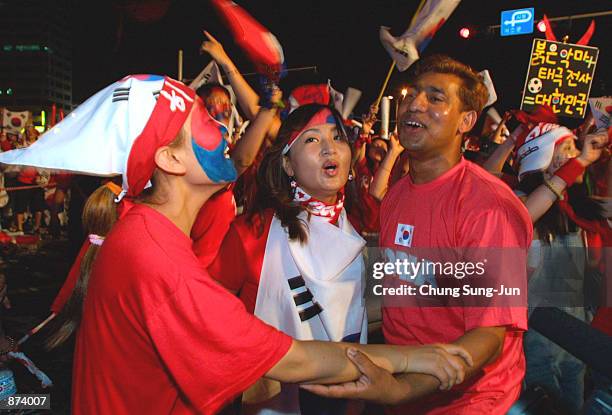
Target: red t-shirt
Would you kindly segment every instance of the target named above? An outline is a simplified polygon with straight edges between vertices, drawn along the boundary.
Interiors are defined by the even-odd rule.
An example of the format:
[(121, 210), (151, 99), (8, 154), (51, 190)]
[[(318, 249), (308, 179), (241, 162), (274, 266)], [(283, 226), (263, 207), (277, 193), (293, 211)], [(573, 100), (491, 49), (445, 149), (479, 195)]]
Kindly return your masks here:
[(191, 250), (192, 241), (164, 216), (149, 207), (137, 204), (113, 228), (101, 248), (93, 268), (75, 350), (72, 394), (74, 414), (213, 414), (226, 402), (260, 378), (286, 354), (292, 342), (291, 338), (262, 322), (246, 312), (241, 302), (208, 276)]
[[(507, 185), (475, 164), (463, 159), (460, 163), (433, 181), (418, 185), (413, 184), (409, 175), (400, 180), (389, 190), (381, 206), (381, 246), (400, 251), (406, 246), (414, 248), (450, 248), (509, 247), (524, 248), (525, 254), (532, 238), (532, 224), (527, 210)], [(507, 330), (502, 352), (497, 361), (483, 369), (483, 373), (444, 393), (437, 393), (411, 404), (391, 409), (392, 413), (413, 414), (501, 414), (507, 411), (520, 394), (521, 382), (525, 372), (525, 362), (522, 347), (522, 334), (527, 328), (527, 311), (525, 307), (388, 307), (383, 308), (383, 333), (388, 344), (421, 344), (453, 342), (470, 330), (480, 327), (506, 326)], [(411, 244), (395, 244), (400, 229), (410, 229)], [(524, 275), (516, 275), (526, 288), (526, 268)]]
[(236, 206), (233, 194), (233, 186), (216, 194), (205, 203), (200, 210), (191, 231), (191, 238), (193, 241), (193, 250), (203, 267), (207, 268), (208, 266), (216, 256), (222, 241), (236, 215)]
[[(274, 212), (270, 209), (264, 212), (263, 223), (256, 215), (252, 223), (248, 222), (246, 215), (241, 215), (232, 223), (222, 244), (217, 256), (208, 269), (210, 275), (228, 289), (238, 292), (241, 299), (250, 313), (254, 313), (259, 283), (265, 252), (267, 240)], [(259, 231), (259, 225), (263, 225), (261, 235)]]
[(18, 176), (17, 179), (20, 183), (27, 184), (35, 184), (36, 178), (38, 174), (36, 168), (32, 167), (23, 167), (20, 171)]

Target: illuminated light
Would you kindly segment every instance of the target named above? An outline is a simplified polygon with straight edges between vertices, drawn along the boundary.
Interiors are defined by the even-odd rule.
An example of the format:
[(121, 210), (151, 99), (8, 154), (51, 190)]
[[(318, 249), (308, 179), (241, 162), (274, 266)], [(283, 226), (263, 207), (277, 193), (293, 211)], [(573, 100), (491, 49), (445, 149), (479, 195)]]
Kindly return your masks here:
[(15, 49), (18, 51), (22, 52), (25, 51), (39, 51), (41, 50), (41, 46), (39, 45), (16, 45)]
[(470, 29), (466, 27), (465, 27), (461, 29), (460, 29), (459, 33), (460, 37), (465, 38), (463, 39), (467, 39), (470, 37), (471, 33)]
[(43, 133), (45, 132), (45, 127), (41, 126), (34, 126), (34, 127), (38, 132)]
[(46, 123), (46, 114), (44, 110), (42, 110), (41, 113), (41, 128), (44, 130)]
[(408, 92), (407, 88), (403, 88), (401, 91), (401, 94), (403, 98), (405, 98)]
[(3, 48), (3, 50), (8, 52), (12, 51), (13, 47), (12, 45), (4, 45)]
[(7, 96), (8, 95), (12, 95), (13, 93), (13, 92), (12, 88), (8, 88), (6, 91)]
[(391, 96), (386, 97), (390, 100), (395, 99), (393, 98), (395, 97)]
[(547, 26), (546, 28), (546, 24), (543, 20), (537, 23), (537, 29), (541, 32), (546, 32)]

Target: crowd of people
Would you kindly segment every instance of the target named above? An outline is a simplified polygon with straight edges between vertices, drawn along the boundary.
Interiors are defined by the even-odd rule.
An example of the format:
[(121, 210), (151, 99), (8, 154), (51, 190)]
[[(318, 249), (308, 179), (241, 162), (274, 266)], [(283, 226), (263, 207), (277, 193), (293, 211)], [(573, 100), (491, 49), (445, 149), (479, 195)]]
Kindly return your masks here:
[[(301, 85), (308, 93), (284, 92), (269, 81), (257, 92), (243, 77), (217, 40), (210, 35), (202, 46), (223, 71), (231, 87), (209, 83), (195, 90), (167, 77), (131, 75), (97, 93), (68, 118), (54, 149), (43, 137), (30, 153), (0, 157), (2, 164), (36, 166), (22, 169), (8, 186), (41, 184), (44, 169), (60, 169), (53, 152), (66, 151), (62, 169), (109, 176), (100, 166), (107, 162), (119, 176), (108, 180), (86, 200), (82, 217), (87, 238), (51, 311), (57, 314), (51, 348), (76, 335), (72, 396), (74, 413), (214, 413), (242, 406), (242, 413), (332, 414), (359, 413), (363, 400), (385, 405), (389, 413), (465, 414), (506, 413), (526, 388), (541, 386), (570, 413), (580, 413), (590, 390), (610, 388), (610, 380), (592, 370), (589, 389), (585, 388), (585, 364), (528, 326), (529, 307), (550, 305), (547, 293), (560, 292), (559, 285), (574, 282), (561, 301), (566, 312), (612, 336), (609, 308), (599, 299), (586, 303), (585, 281), (598, 281), (593, 293), (605, 292), (612, 228), (609, 190), (612, 184), (609, 131), (596, 130), (591, 116), (577, 129), (567, 129), (547, 106), (530, 113), (509, 110), (495, 125), (481, 121), (489, 90), (473, 68), (443, 55), (420, 58), (406, 73), (407, 94), (399, 103), (395, 130), (386, 139), (376, 134), (378, 106), (375, 102), (357, 124), (343, 117), (332, 103), (327, 85)], [(468, 258), (477, 249), (513, 251), (511, 272), (500, 267), (487, 271), (487, 284), (512, 283), (534, 294), (532, 299), (511, 306), (467, 301), (386, 306), (381, 311), (385, 344), (368, 344), (368, 315), (364, 301), (366, 266), (363, 249), (377, 245), (394, 258), (417, 247), (445, 260), (460, 247)], [(15, 228), (23, 232), (23, 212), (32, 212), (34, 232), (39, 229), (44, 202), (41, 187), (15, 193)], [(386, 287), (416, 286), (451, 287), (462, 281), (424, 274), (407, 281), (396, 276), (386, 280)], [(233, 96), (249, 125), (240, 136), (229, 129)], [(55, 220), (68, 184), (59, 173), (51, 217)], [(15, 148), (4, 132), (0, 141), (4, 152)], [(38, 151), (39, 161), (27, 158)]]
[[(61, 228), (67, 221), (67, 214), (64, 213), (66, 198), (70, 186), (71, 174), (62, 172), (54, 172), (44, 169), (38, 169), (30, 166), (26, 167), (4, 166), (2, 170), (0, 197), (0, 204), (2, 208), (1, 228), (10, 235), (48, 235), (55, 238), (59, 237), (61, 233)], [(0, 133), (0, 148), (2, 152), (26, 148), (36, 142), (41, 133), (30, 123), (23, 129), (23, 133), (10, 131), (2, 129)]]

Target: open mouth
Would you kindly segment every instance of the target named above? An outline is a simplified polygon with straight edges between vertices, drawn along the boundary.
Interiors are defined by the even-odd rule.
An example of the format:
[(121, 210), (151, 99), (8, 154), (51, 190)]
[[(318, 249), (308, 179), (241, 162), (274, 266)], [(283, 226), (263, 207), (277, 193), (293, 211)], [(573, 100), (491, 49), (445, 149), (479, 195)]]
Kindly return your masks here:
[(425, 125), (422, 124), (416, 121), (404, 121), (404, 126), (411, 128), (418, 129), (422, 128), (426, 128)]
[(334, 176), (337, 174), (338, 170), (338, 166), (337, 162), (333, 161), (328, 161), (324, 163), (323, 168), (323, 169), (327, 175)]

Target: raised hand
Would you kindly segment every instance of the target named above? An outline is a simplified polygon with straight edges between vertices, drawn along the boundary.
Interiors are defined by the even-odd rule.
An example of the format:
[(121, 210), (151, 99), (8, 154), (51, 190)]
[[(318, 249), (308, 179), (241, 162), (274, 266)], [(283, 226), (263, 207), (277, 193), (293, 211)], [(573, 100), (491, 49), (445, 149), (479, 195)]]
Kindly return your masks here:
[(201, 44), (200, 51), (208, 53), (219, 65), (224, 66), (231, 64), (231, 60), (225, 51), (221, 43), (216, 39), (208, 32), (204, 30), (204, 34), (208, 40), (206, 40)]
[(463, 382), (465, 375), (465, 365), (470, 366), (474, 364), (471, 356), (467, 350), (460, 346), (449, 344), (433, 344), (415, 348), (410, 355), (410, 358), (404, 372), (428, 374), (437, 378), (440, 382), (440, 390), (446, 390), (451, 389), (454, 385)]
[(506, 126), (505, 125), (512, 115), (510, 112), (505, 112), (504, 116), (496, 129), (491, 137), (491, 141), (500, 144), (504, 143), (510, 134)]
[(404, 148), (401, 144), (398, 137), (398, 134), (394, 132), (389, 135), (390, 146), (389, 151), (397, 155), (401, 154), (405, 149)]
[(608, 136), (606, 131), (586, 135), (584, 142), (581, 154), (576, 158), (585, 166), (587, 166), (598, 160), (602, 153), (604, 149), (608, 144)]

